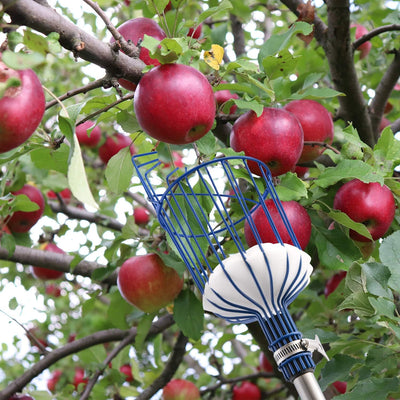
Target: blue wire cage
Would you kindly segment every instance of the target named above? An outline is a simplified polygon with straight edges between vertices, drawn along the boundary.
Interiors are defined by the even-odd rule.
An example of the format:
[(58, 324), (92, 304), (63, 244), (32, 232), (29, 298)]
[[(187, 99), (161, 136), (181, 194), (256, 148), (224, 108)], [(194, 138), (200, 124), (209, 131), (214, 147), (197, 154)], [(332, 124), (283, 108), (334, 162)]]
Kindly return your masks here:
[[(309, 263), (310, 257), (302, 251), (275, 190), (270, 172), (265, 164), (254, 158), (242, 156), (222, 157), (203, 163), (183, 172), (176, 169), (169, 174), (161, 186), (157, 174), (161, 165), (156, 152), (152, 152), (133, 156), (133, 165), (150, 201), (155, 208), (160, 225), (166, 232), (169, 244), (185, 263), (193, 280), (203, 296), (204, 309), (232, 323), (247, 323), (258, 321), (264, 333), (280, 369), (286, 380), (291, 381), (315, 368), (312, 356), (288, 311), (287, 307), (308, 284), (312, 268)], [(261, 206), (276, 238), (276, 244), (262, 242), (252, 215)], [(265, 202), (267, 198), (271, 198), (291, 239), (292, 245), (284, 244)], [(243, 234), (245, 223), (249, 226), (257, 244), (249, 249)], [(256, 176), (250, 172), (249, 162), (257, 164), (261, 175)]]

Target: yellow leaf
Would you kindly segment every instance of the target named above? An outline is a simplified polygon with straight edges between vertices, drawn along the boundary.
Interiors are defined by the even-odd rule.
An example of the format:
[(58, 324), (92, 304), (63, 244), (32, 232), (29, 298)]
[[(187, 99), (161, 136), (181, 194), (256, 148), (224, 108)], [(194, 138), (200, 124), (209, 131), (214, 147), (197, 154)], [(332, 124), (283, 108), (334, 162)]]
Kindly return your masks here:
[(211, 47), (211, 51), (205, 51), (204, 54), (204, 59), (206, 63), (216, 70), (219, 70), (223, 57), (224, 53), (224, 49), (221, 46), (214, 44)]

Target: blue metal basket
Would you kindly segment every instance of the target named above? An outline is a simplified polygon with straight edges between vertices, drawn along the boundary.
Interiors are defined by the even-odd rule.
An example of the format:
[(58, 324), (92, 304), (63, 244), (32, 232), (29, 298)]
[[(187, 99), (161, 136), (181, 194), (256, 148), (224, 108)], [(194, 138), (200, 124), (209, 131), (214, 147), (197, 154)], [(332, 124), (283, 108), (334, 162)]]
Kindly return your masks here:
[[(304, 399), (324, 399), (313, 374), (309, 374), (315, 367), (311, 352), (316, 349), (323, 350), (318, 340), (303, 339), (288, 311), (287, 307), (307, 285), (312, 269), (309, 256), (302, 251), (274, 188), (271, 175), (266, 165), (257, 159), (243, 156), (221, 157), (201, 164), (184, 172), (175, 169), (166, 178), (166, 182), (155, 182), (160, 162), (155, 152), (132, 156), (133, 164), (150, 201), (155, 208), (160, 225), (165, 230), (170, 245), (185, 263), (190, 274), (203, 296), (203, 308), (232, 323), (247, 323), (258, 321), (267, 339), (270, 348), (286, 380), (294, 382), (300, 394), (305, 390)], [(263, 210), (276, 238), (276, 244), (263, 243), (251, 214), (260, 206)], [(265, 202), (268, 197), (272, 199), (291, 239), (293, 245), (284, 244)], [(244, 238), (243, 229), (246, 222), (258, 243), (250, 249)], [(259, 166), (260, 176), (252, 175), (248, 165), (248, 161)]]

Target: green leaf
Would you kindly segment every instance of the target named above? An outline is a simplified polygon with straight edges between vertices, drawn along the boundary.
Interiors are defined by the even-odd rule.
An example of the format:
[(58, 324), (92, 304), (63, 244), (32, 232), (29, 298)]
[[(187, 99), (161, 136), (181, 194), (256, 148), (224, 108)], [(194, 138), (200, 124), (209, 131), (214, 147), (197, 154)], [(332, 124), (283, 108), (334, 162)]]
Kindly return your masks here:
[(121, 126), (124, 131), (128, 133), (132, 133), (136, 132), (141, 129), (136, 118), (134, 114), (129, 112), (125, 110), (121, 110), (117, 115), (117, 123)]
[(92, 195), (88, 182), (83, 162), (81, 151), (78, 140), (74, 134), (73, 137), (74, 144), (71, 156), (67, 174), (69, 186), (72, 193), (77, 199), (88, 206), (93, 208), (97, 210), (99, 207)]
[(137, 332), (135, 340), (135, 348), (138, 352), (142, 351), (145, 340), (148, 334), (150, 329), (156, 313), (151, 313), (153, 314), (146, 314), (141, 318), (139, 323), (137, 327)]
[(358, 292), (354, 292), (349, 295), (338, 307), (339, 310), (344, 310), (349, 308), (353, 309), (359, 317), (364, 318), (368, 318), (373, 316), (377, 313), (374, 308), (369, 301), (370, 297), (366, 293)]
[(0, 239), (0, 243), (1, 247), (7, 250), (9, 256), (10, 256), (14, 253), (16, 245), (13, 235), (3, 232), (1, 235)]
[(199, 24), (200, 23), (212, 16), (219, 13), (232, 9), (232, 4), (227, 0), (222, 0), (217, 6), (213, 7), (211, 7), (205, 11), (201, 13), (197, 20)]
[(11, 88), (12, 87), (18, 87), (21, 85), (21, 81), (16, 77), (11, 77), (4, 82), (0, 82), (0, 97), (1, 99), (4, 95), (7, 89)]
[(331, 210), (328, 214), (330, 218), (344, 226), (345, 226), (350, 229), (353, 230), (361, 235), (366, 237), (372, 240), (372, 237), (370, 233), (365, 225), (361, 223), (353, 221), (348, 215), (340, 211), (336, 210)]
[(110, 190), (117, 194), (120, 194), (127, 190), (130, 184), (133, 173), (134, 168), (131, 159), (131, 155), (130, 151), (129, 146), (122, 149), (115, 155), (111, 158), (107, 164), (105, 174)]
[(54, 149), (46, 147), (44, 147), (32, 150), (30, 153), (31, 160), (38, 169), (47, 170), (54, 170), (66, 175), (68, 170), (69, 147), (63, 143), (58, 149)]
[(19, 305), (18, 300), (14, 297), (13, 297), (9, 300), (8, 305), (9, 309), (11, 310), (15, 310), (18, 306)]
[[(121, 386), (118, 390), (120, 396), (122, 396), (122, 398), (131, 398), (129, 397), (136, 398), (139, 394), (139, 393), (136, 387), (130, 386)], [(137, 375), (135, 375), (134, 374), (135, 380)]]
[(312, 25), (305, 22), (300, 21), (294, 23), (285, 33), (278, 35), (273, 35), (261, 46), (258, 57), (259, 66), (263, 66), (263, 61), (266, 57), (275, 55), (286, 47), (287, 47), (291, 39), (295, 34), (300, 33), (307, 35), (311, 33), (312, 29)]
[(29, 197), (24, 194), (18, 194), (13, 202), (13, 211), (21, 211), (28, 212), (35, 211), (39, 209), (39, 205), (35, 202), (30, 200)]
[(41, 53), (45, 55), (49, 52), (49, 48), (47, 40), (42, 36), (35, 33), (29, 30), (25, 30), (24, 32), (23, 43), (31, 50), (35, 52)]
[(333, 89), (324, 87), (312, 87), (303, 91), (295, 93), (289, 97), (290, 100), (305, 99), (305, 98), (310, 99), (316, 99), (331, 98), (343, 95), (344, 94)]
[(382, 264), (375, 262), (362, 264), (362, 272), (365, 276), (366, 286), (368, 293), (380, 297), (388, 299), (392, 301), (393, 299), (392, 291), (388, 287), (388, 283), (391, 275), (388, 267)]
[(282, 176), (279, 183), (275, 188), (279, 198), (282, 201), (299, 200), (303, 198), (307, 198), (307, 189), (304, 182), (294, 173), (289, 172)]
[(382, 316), (387, 317), (393, 319), (396, 311), (396, 306), (393, 301), (383, 298), (379, 298), (371, 297), (370, 296), (369, 301), (378, 316)]
[(391, 276), (388, 283), (390, 287), (397, 290), (400, 286), (400, 250), (399, 246), (400, 236), (400, 231), (397, 231), (383, 239), (379, 249), (379, 257), (382, 262), (388, 267), (391, 273)]
[(335, 167), (329, 167), (324, 170), (318, 178), (314, 181), (316, 185), (325, 188), (334, 184), (342, 180), (349, 179), (354, 179), (356, 178), (366, 183), (373, 182), (378, 182), (382, 185), (384, 184), (384, 180), (382, 176), (377, 173), (373, 167), (365, 163), (360, 160), (343, 160)]
[(335, 400), (349, 400), (372, 399), (384, 399), (388, 398), (389, 393), (393, 392), (397, 392), (399, 387), (400, 382), (399, 378), (395, 377), (389, 378), (382, 377), (378, 378), (372, 376), (365, 379), (359, 381), (354, 387), (350, 393), (343, 394), (335, 397)]
[(325, 390), (328, 385), (336, 381), (345, 381), (348, 377), (352, 368), (360, 361), (356, 359), (347, 355), (341, 354), (337, 354), (321, 369), (321, 375), (322, 377), (319, 383), (322, 389)]
[(393, 170), (396, 166), (400, 164), (400, 141), (395, 138), (393, 133), (389, 127), (388, 129), (384, 129), (381, 133), (377, 143), (376, 144), (373, 149), (374, 157), (380, 162), (380, 166), (384, 173), (389, 176), (392, 176)]
[(146, 3), (149, 9), (154, 15), (157, 14), (162, 14), (163, 11), (167, 5), (169, 1), (170, 0), (146, 0)]
[(255, 112), (258, 118), (262, 114), (264, 107), (264, 105), (257, 100), (248, 101), (240, 99), (234, 99), (234, 102), (238, 107), (239, 108), (243, 110), (251, 110)]
[(277, 55), (265, 57), (262, 61), (263, 68), (267, 76), (272, 80), (278, 77), (283, 76), (287, 76), (294, 71), (297, 64), (297, 59), (286, 49), (282, 49)]
[(45, 57), (41, 54), (36, 52), (34, 53), (17, 53), (7, 50), (2, 53), (2, 61), (9, 67), (16, 70), (29, 69), (37, 67), (45, 62)]
[(110, 303), (107, 312), (107, 320), (117, 328), (122, 329), (127, 329), (129, 326), (127, 322), (127, 315), (132, 312), (134, 307), (129, 303), (121, 296), (120, 292), (117, 290), (110, 294)]
[(197, 146), (199, 151), (206, 156), (214, 154), (216, 152), (216, 148), (217, 142), (216, 138), (210, 130), (205, 136), (204, 136), (195, 142)]
[(200, 301), (191, 290), (187, 289), (182, 291), (174, 301), (174, 318), (177, 324), (184, 334), (186, 336), (196, 341), (200, 339), (202, 334), (204, 322), (204, 312)]

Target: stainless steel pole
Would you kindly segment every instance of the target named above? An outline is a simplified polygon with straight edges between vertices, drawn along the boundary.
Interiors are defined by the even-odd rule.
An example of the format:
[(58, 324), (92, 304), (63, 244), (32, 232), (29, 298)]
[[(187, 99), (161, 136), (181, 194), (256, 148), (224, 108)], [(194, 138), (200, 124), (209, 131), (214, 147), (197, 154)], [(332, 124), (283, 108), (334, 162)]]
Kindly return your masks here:
[(305, 374), (301, 375), (293, 380), (293, 383), (301, 399), (302, 400), (325, 400), (325, 397), (313, 373), (311, 372), (306, 372)]

